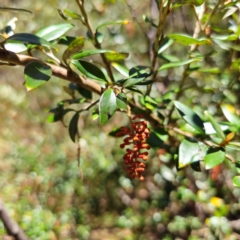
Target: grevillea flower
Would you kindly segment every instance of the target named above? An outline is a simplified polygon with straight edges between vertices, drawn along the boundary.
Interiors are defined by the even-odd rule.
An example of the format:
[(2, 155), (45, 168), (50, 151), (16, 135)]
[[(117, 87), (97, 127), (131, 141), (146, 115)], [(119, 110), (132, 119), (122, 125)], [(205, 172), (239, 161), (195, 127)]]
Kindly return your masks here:
[(150, 136), (150, 131), (147, 127), (147, 122), (143, 120), (141, 120), (142, 116), (143, 115), (135, 115), (131, 120), (131, 124), (130, 128), (128, 127), (123, 127), (123, 125), (120, 129), (120, 132), (119, 132), (115, 135), (119, 137), (122, 136), (126, 136), (123, 141), (123, 143), (119, 147), (123, 148), (127, 147), (125, 155), (123, 157), (124, 162), (126, 167), (126, 169), (131, 179), (132, 178), (133, 179), (137, 177), (141, 180), (143, 180), (142, 172), (144, 172), (146, 165), (140, 160), (146, 161), (148, 157), (148, 153), (149, 152), (145, 151), (150, 149), (150, 146), (146, 143), (146, 139)]

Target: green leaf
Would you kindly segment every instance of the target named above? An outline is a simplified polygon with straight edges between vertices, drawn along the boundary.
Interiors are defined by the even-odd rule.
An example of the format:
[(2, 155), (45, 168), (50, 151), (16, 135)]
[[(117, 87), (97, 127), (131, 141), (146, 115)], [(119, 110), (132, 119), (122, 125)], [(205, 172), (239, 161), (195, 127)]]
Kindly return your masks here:
[(197, 160), (201, 160), (199, 158), (199, 147), (200, 149), (198, 142), (194, 140), (190, 140), (184, 139), (181, 143), (179, 147), (178, 165), (179, 170), (180, 169), (184, 167)]
[(217, 147), (219, 148), (210, 147), (204, 159), (205, 165), (207, 170), (211, 169), (220, 164), (224, 161), (226, 153), (225, 152), (224, 148)]
[(192, 58), (194, 59), (190, 59), (183, 61), (175, 62), (163, 64), (158, 70), (159, 71), (167, 69), (181, 66), (189, 64), (193, 62), (197, 62), (203, 60), (200, 58)]
[(8, 43), (8, 42), (4, 44), (4, 48), (9, 51), (11, 51), (15, 53), (18, 53), (23, 52), (27, 50), (27, 48), (24, 44), (18, 43)]
[(113, 90), (114, 89), (107, 89), (102, 95), (100, 99), (99, 106), (99, 123), (102, 125), (106, 123), (114, 113), (116, 111), (117, 107), (116, 96)]
[(126, 94), (122, 93), (119, 93), (117, 96), (116, 101), (117, 105), (117, 109), (118, 108), (121, 110), (127, 110), (127, 99)]
[(167, 141), (168, 137), (168, 134), (164, 129), (160, 128), (156, 128), (151, 130), (149, 138), (148, 137), (147, 142), (150, 146), (154, 148), (158, 148), (162, 147), (164, 142)]
[(123, 53), (115, 52), (111, 51), (113, 52), (107, 52), (105, 53), (105, 57), (110, 61), (120, 61), (126, 59), (129, 55), (129, 53)]
[(56, 47), (50, 43), (46, 40), (35, 35), (27, 33), (17, 33), (19, 34), (15, 34), (6, 39), (4, 44), (7, 43), (21, 43), (25, 44), (40, 45), (45, 47), (49, 47), (54, 48)]
[(228, 104), (223, 104), (225, 105), (221, 105), (221, 109), (222, 109), (224, 115), (229, 122), (237, 126), (240, 126), (240, 119), (236, 114), (236, 110), (232, 105)]
[(83, 47), (85, 42), (85, 39), (82, 37), (78, 37), (76, 38), (70, 43), (68, 47), (65, 51), (62, 58), (63, 58), (63, 61), (67, 64), (68, 59), (70, 59), (71, 55), (75, 54), (75, 53), (80, 51)]
[(240, 176), (234, 176), (233, 181), (233, 185), (236, 187), (240, 187)]
[(83, 20), (83, 17), (82, 16), (71, 11), (67, 9), (64, 9), (63, 11), (65, 15), (69, 16), (71, 18), (67, 18), (67, 20), (75, 19), (79, 20)]
[[(212, 122), (204, 122), (204, 126), (205, 132), (207, 135), (216, 134), (216, 132), (212, 124), (210, 123)], [(229, 129), (229, 125), (219, 124), (222, 130), (225, 131)]]
[(132, 68), (129, 70), (129, 74), (130, 78), (146, 78), (152, 75), (152, 73), (150, 67), (146, 66), (142, 66), (138, 65), (140, 66), (136, 66)]
[(120, 73), (124, 76), (127, 77), (129, 77), (129, 73), (128, 75), (129, 70), (124, 66), (116, 62), (112, 62), (111, 65)]
[(111, 25), (122, 24), (124, 25), (129, 23), (131, 21), (127, 20), (119, 20), (115, 21), (110, 21), (100, 24), (97, 28), (97, 30), (103, 27)]
[(91, 63), (85, 61), (75, 60), (71, 60), (71, 63), (81, 72), (87, 77), (92, 79), (104, 82), (107, 82), (107, 80), (105, 76), (99, 68)]
[(192, 4), (196, 6), (199, 6), (203, 4), (204, 0), (185, 0), (184, 3)]
[(85, 98), (88, 99), (92, 99), (92, 92), (84, 88), (83, 88), (76, 84), (72, 83), (69, 84), (69, 89), (71, 89), (73, 91), (78, 91), (80, 95), (81, 95)]
[(145, 78), (129, 78), (131, 79), (127, 79), (124, 83), (123, 86), (125, 87), (129, 87), (137, 84), (143, 81), (144, 81)]
[(215, 120), (211, 114), (207, 111), (204, 112), (204, 113), (207, 117), (208, 119), (211, 123), (214, 129), (219, 137), (223, 139), (221, 140), (225, 140), (225, 135), (222, 130), (220, 126)]
[(87, 57), (93, 55), (105, 53), (115, 53), (115, 52), (111, 50), (95, 49), (89, 49), (91, 50), (87, 50), (81, 51), (71, 56), (71, 60), (72, 59), (78, 60), (84, 57)]
[(79, 114), (80, 116), (79, 112), (76, 112), (72, 118), (69, 124), (68, 131), (69, 129), (69, 134), (72, 141), (75, 142), (76, 138), (76, 137), (78, 134), (78, 126)]
[(51, 78), (52, 72), (51, 67), (47, 65), (43, 64), (39, 62), (30, 62), (25, 68), (24, 70), (25, 84), (28, 91), (36, 88), (44, 84)]
[(170, 38), (166, 37), (161, 45), (160, 47), (159, 45), (158, 54), (160, 54), (161, 53), (173, 44), (174, 40)]
[(199, 116), (193, 111), (189, 108), (183, 104), (177, 101), (174, 101), (174, 104), (180, 114), (184, 120), (199, 132), (203, 134), (205, 133), (204, 130), (204, 126), (203, 122)]
[(188, 45), (194, 44), (201, 45), (211, 45), (212, 43), (210, 39), (197, 39), (187, 35), (181, 34), (171, 34), (169, 35), (168, 36), (168, 37), (173, 39), (179, 43), (181, 44)]
[(64, 23), (60, 24), (52, 25), (42, 29), (36, 33), (36, 35), (43, 38), (48, 41), (51, 41), (57, 39), (63, 35), (73, 27), (73, 25), (68, 23)]

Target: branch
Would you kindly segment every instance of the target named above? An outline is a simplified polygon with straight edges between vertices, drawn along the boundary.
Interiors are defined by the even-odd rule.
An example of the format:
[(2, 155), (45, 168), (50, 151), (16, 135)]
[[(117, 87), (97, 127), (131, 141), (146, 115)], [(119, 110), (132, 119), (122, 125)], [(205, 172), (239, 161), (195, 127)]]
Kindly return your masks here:
[(0, 198), (0, 218), (2, 221), (6, 230), (9, 235), (14, 237), (17, 240), (28, 240), (28, 238), (16, 222), (9, 216), (2, 200)]
[(17, 54), (14, 53), (3, 49), (0, 49), (0, 61), (6, 62), (11, 64), (25, 66), (29, 63), (35, 61), (40, 62), (47, 65), (51, 67), (52, 71), (52, 75), (68, 81), (77, 84), (82, 87), (92, 92), (94, 92), (98, 94), (101, 94), (102, 90), (100, 85), (93, 81), (88, 79), (83, 76), (78, 76), (77, 74), (70, 70), (63, 67), (58, 66), (46, 63), (36, 58), (30, 56)]

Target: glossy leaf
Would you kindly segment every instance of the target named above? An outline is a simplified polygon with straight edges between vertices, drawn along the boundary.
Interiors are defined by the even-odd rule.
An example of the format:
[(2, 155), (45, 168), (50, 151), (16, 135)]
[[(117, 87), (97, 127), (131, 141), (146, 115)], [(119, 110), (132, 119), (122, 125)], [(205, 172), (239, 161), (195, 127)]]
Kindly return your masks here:
[(199, 58), (192, 58), (194, 59), (189, 59), (184, 61), (174, 62), (164, 64), (157, 70), (159, 71), (167, 69), (181, 66), (189, 64), (195, 62), (201, 61), (203, 59)]
[(99, 68), (91, 63), (84, 61), (75, 60), (71, 60), (71, 63), (81, 72), (87, 77), (92, 79), (104, 82), (107, 82), (107, 80), (105, 76)]
[(36, 88), (44, 84), (51, 78), (52, 72), (51, 67), (47, 65), (43, 64), (39, 62), (31, 62), (24, 68), (25, 85), (28, 91)]
[(120, 73), (124, 76), (127, 77), (129, 77), (129, 73), (128, 75), (129, 70), (124, 66), (116, 62), (112, 62), (111, 65)]
[(7, 44), (8, 43), (21, 43), (25, 44), (40, 45), (45, 47), (49, 47), (54, 48), (56, 47), (50, 43), (46, 40), (42, 38), (32, 34), (26, 33), (19, 33), (17, 34), (13, 34), (15, 35), (11, 36), (5, 40)]
[(182, 34), (172, 34), (168, 35), (168, 37), (173, 39), (179, 43), (181, 44), (188, 45), (194, 44), (201, 45), (211, 45), (212, 43), (210, 39), (197, 39), (190, 36), (189, 36)]
[(64, 61), (67, 65), (67, 60), (70, 59), (71, 55), (72, 55), (82, 50), (83, 46), (84, 46), (85, 40), (83, 37), (80, 37), (76, 38), (70, 43), (68, 47), (65, 51), (62, 58), (63, 58)]
[(102, 125), (106, 123), (114, 113), (116, 111), (117, 107), (116, 96), (113, 90), (114, 89), (107, 89), (102, 95), (100, 99), (99, 106), (99, 123)]
[(234, 176), (233, 181), (233, 185), (236, 187), (240, 187), (240, 176)]
[(73, 25), (68, 23), (64, 23), (60, 24), (52, 25), (42, 29), (35, 34), (39, 37), (41, 37), (45, 39), (45, 40), (50, 41), (57, 39), (63, 35), (73, 27)]
[(148, 137), (147, 142), (151, 147), (155, 148), (159, 148), (162, 147), (164, 142), (167, 141), (168, 137), (168, 134), (164, 129), (160, 128), (155, 128), (151, 130), (149, 138)]
[(211, 123), (218, 136), (223, 140), (225, 139), (225, 135), (222, 130), (220, 126), (213, 117), (208, 111), (205, 111), (204, 114), (206, 115), (208, 119)]
[(221, 106), (221, 108), (223, 112), (224, 115), (228, 121), (237, 126), (240, 126), (240, 119), (236, 114), (236, 109), (234, 108), (235, 107), (229, 104), (225, 104)]
[(200, 160), (198, 155), (199, 151), (199, 146), (198, 142), (194, 140), (190, 140), (184, 139), (181, 143), (179, 147), (178, 164), (178, 168), (182, 168), (188, 165), (194, 161), (199, 160)]
[(71, 11), (67, 9), (64, 9), (63, 12), (65, 15), (71, 17), (66, 19), (68, 20), (75, 19), (79, 20), (83, 20), (83, 17), (82, 16)]
[(76, 60), (80, 59), (84, 57), (87, 57), (93, 55), (105, 53), (115, 53), (115, 52), (110, 50), (94, 49), (89, 49), (91, 50), (87, 50), (81, 51), (77, 53), (72, 56), (71, 55), (71, 59), (75, 59)]
[(224, 148), (218, 148), (210, 147), (204, 159), (205, 165), (207, 170), (210, 169), (211, 169), (220, 164), (224, 161), (226, 153), (225, 152)]
[(184, 120), (199, 132), (203, 134), (204, 132), (204, 126), (203, 122), (199, 116), (193, 111), (188, 107), (181, 103), (177, 101), (174, 101), (174, 104), (180, 114)]
[(18, 43), (8, 43), (8, 42), (4, 44), (5, 49), (9, 51), (11, 51), (15, 53), (18, 53), (23, 52), (27, 50), (27, 48), (24, 44)]
[(120, 61), (125, 59), (128, 58), (129, 54), (130, 53), (123, 53), (115, 52), (111, 51), (113, 52), (107, 52), (105, 53), (105, 57), (110, 61)]
[(172, 45), (174, 41), (173, 39), (169, 38), (166, 37), (161, 45), (158, 50), (158, 54), (162, 53), (162, 52)]
[[(209, 135), (214, 134), (216, 134), (216, 132), (212, 124), (210, 123), (212, 122), (204, 122), (204, 125), (205, 133)], [(229, 129), (229, 125), (219, 124), (223, 132), (224, 131), (225, 131)]]
[(71, 140), (74, 142), (76, 141), (76, 137), (78, 134), (78, 124), (79, 116), (79, 112), (76, 112), (72, 118), (69, 124), (69, 125), (68, 129)]

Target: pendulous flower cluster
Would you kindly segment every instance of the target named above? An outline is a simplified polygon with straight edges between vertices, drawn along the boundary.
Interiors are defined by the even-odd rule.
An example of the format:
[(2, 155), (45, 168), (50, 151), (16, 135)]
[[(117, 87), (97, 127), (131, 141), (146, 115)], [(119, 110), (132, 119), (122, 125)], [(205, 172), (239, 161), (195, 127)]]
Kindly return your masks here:
[[(138, 178), (141, 180), (145, 179), (142, 175), (145, 169), (146, 165), (142, 162), (140, 160), (146, 161), (148, 157), (148, 152), (143, 150), (149, 150), (150, 148), (146, 141), (150, 134), (150, 130), (147, 126), (147, 122), (143, 120), (141, 120), (142, 116), (143, 115), (135, 115), (131, 120), (131, 124), (130, 128), (128, 127), (124, 127), (122, 126), (116, 136), (120, 137), (121, 136), (125, 136), (124, 141), (120, 146), (121, 148), (125, 148), (127, 145), (126, 152), (126, 153), (123, 158), (127, 171), (131, 179)], [(132, 148), (129, 147), (132, 146)]]

